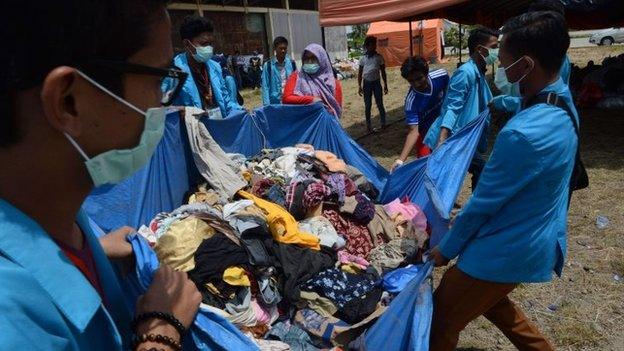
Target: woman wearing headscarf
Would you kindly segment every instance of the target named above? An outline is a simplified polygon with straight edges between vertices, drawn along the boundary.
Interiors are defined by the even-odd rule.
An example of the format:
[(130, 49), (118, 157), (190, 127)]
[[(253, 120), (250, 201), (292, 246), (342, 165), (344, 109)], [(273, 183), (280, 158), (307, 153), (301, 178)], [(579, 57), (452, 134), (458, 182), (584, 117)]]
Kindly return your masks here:
[(328, 111), (340, 119), (342, 112), (342, 89), (340, 83), (334, 76), (331, 64), (327, 53), (323, 47), (317, 44), (309, 44), (305, 49), (302, 55), (302, 68), (301, 72), (294, 72), (288, 79), (285, 86), (282, 100), (284, 104), (310, 104), (318, 102), (322, 102)]

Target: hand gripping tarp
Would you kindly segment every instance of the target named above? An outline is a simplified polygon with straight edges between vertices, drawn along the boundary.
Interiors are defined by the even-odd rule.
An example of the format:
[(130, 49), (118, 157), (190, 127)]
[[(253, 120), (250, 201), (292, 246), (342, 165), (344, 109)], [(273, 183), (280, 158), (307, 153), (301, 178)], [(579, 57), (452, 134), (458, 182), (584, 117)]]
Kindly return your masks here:
[[(260, 349), (248, 337), (244, 335), (232, 324), (221, 316), (200, 307), (199, 311), (184, 340), (184, 350), (216, 351), (238, 350), (245, 351), (255, 351)], [(125, 289), (128, 304), (134, 309), (139, 296), (146, 292), (159, 265), (156, 255), (147, 242), (136, 233), (127, 237), (133, 248), (135, 259), (135, 268), (122, 283)]]
[[(448, 214), (460, 189), (467, 169), (486, 121), (485, 114), (450, 138), (429, 157), (406, 164), (391, 175), (369, 154), (346, 133), (337, 120), (319, 104), (303, 106), (269, 106), (256, 110), (253, 114), (241, 113), (222, 120), (207, 120), (203, 121), (217, 143), (228, 153), (241, 153), (250, 157), (264, 148), (275, 148), (304, 143), (313, 145), (316, 149), (330, 151), (349, 164), (357, 168), (381, 191), (380, 202), (387, 203), (398, 197), (408, 196), (411, 200), (422, 208), (427, 217), (432, 233), (431, 244), (435, 245), (448, 229)], [(84, 204), (84, 208), (92, 219), (107, 232), (125, 225), (136, 227), (146, 224), (159, 212), (170, 211), (182, 205), (183, 195), (199, 178), (191, 156), (185, 129), (181, 127), (179, 113), (175, 112), (167, 116), (165, 135), (149, 164), (130, 178), (115, 186), (95, 189)], [(437, 201), (431, 201), (425, 182), (426, 175), (430, 180), (429, 191)]]

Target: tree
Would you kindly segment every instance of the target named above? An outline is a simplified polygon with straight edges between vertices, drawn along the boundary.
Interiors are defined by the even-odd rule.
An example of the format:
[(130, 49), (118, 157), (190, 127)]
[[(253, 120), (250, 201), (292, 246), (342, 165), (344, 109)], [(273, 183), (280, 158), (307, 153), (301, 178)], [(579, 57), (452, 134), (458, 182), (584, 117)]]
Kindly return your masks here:
[(349, 57), (356, 57), (361, 55), (363, 51), (363, 47), (366, 36), (369, 26), (369, 24), (361, 24), (352, 26), (352, 31), (347, 35), (348, 43), (350, 50)]
[[(453, 26), (444, 32), (444, 38), (446, 46), (450, 46), (458, 50), (460, 46), (459, 37), (459, 26)], [(468, 26), (462, 26), (462, 31), (461, 46), (462, 50), (467, 48), (468, 34), (470, 30)]]

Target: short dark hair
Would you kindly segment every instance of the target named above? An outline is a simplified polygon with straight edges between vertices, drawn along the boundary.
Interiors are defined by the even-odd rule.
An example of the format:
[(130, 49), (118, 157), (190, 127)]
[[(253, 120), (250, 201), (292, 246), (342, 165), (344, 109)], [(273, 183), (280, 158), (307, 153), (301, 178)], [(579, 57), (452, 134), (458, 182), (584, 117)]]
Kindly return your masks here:
[(371, 44), (373, 44), (377, 42), (377, 37), (373, 36), (367, 36), (364, 41), (364, 45), (365, 47)]
[(429, 66), (425, 59), (419, 56), (414, 56), (406, 59), (403, 63), (401, 67), (401, 75), (405, 80), (412, 72), (419, 72), (424, 74), (428, 74), (429, 70)]
[(544, 69), (550, 72), (557, 72), (560, 68), (570, 44), (570, 39), (565, 21), (562, 15), (556, 12), (550, 11), (540, 11), (538, 12), (529, 12), (515, 17), (506, 22), (502, 30), (503, 36), (503, 44), (506, 50), (515, 57), (519, 57), (523, 55), (529, 55), (536, 59)]
[(481, 26), (477, 26), (471, 30), (468, 39), (468, 44), (469, 54), (472, 55), (477, 47), (478, 46), (487, 44), (491, 37), (499, 37), (499, 32), (493, 29)]
[(279, 36), (275, 38), (273, 42), (273, 46), (274, 48), (281, 44), (285, 44), (288, 45), (288, 41), (285, 37), (281, 36)]
[(180, 35), (182, 40), (186, 39), (191, 40), (201, 34), (205, 32), (213, 33), (214, 29), (212, 22), (206, 18), (201, 16), (195, 15), (189, 15), (184, 18), (180, 27)]
[[(161, 7), (164, 15), (165, 0), (88, 0), (26, 1), (2, 1), (0, 8), (0, 32), (4, 34), (6, 50), (0, 55), (0, 147), (6, 147), (20, 141), (20, 127), (15, 115), (14, 98), (19, 91), (30, 89), (40, 85), (51, 70), (60, 66), (69, 66), (79, 68), (85, 73), (115, 93), (123, 95), (121, 87), (121, 76), (114, 71), (90, 64), (92, 60), (100, 59), (125, 61), (145, 45), (151, 33), (151, 26), (158, 18), (156, 12)], [(38, 46), (33, 54), (33, 44)]]
[(527, 12), (549, 11), (553, 11), (558, 13), (564, 16), (565, 14), (565, 9), (563, 4), (558, 0), (535, 0), (528, 6)]

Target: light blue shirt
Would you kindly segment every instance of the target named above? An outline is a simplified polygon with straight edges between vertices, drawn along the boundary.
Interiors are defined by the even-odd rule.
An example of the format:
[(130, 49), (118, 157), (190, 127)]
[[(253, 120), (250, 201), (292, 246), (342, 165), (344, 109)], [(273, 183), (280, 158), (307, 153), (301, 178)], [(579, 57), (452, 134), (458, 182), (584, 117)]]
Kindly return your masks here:
[[(521, 98), (518, 96), (514, 96), (512, 92), (512, 95), (500, 95), (493, 98), (492, 101), (494, 108), (500, 111), (504, 111), (510, 113), (515, 113), (519, 110), (521, 103)], [(559, 74), (563, 82), (568, 86), (571, 72), (571, 63), (568, 56), (565, 55), (563, 62), (560, 68)]]
[[(206, 64), (210, 77), (211, 85), (214, 99), (221, 111), (221, 115), (225, 118), (233, 112), (244, 109), (237, 103), (236, 97), (231, 98), (230, 93), (222, 74), (222, 70), (219, 63), (209, 59)], [(188, 74), (186, 81), (179, 94), (173, 102), (173, 106), (194, 106), (199, 108), (203, 107), (200, 95), (189, 66), (186, 53), (180, 53), (174, 59), (174, 65)], [(169, 80), (163, 81), (163, 92), (168, 90)]]
[[(262, 71), (262, 93), (263, 105), (265, 106), (273, 104), (282, 104), (283, 85), (285, 85), (285, 79), (283, 83), (280, 74), (280, 68), (275, 57), (274, 57), (269, 61), (265, 62)], [(285, 75), (286, 79), (293, 73), (294, 63), (289, 57), (285, 57), (284, 64)], [(272, 65), (270, 69), (268, 69), (268, 65)]]
[[(130, 343), (130, 322), (133, 314), (125, 302), (118, 278), (103, 251), (96, 237), (96, 228), (83, 212), (78, 213), (77, 222), (85, 234), (86, 243), (91, 249), (108, 308), (104, 306), (101, 297), (79, 270), (71, 262), (46, 232), (29, 217), (8, 203), (0, 199), (0, 283), (0, 344), (2, 349), (11, 350), (115, 350), (129, 349)], [(124, 334), (125, 347), (122, 348), (122, 338)]]
[(445, 99), (443, 103), (440, 115), (433, 123), (424, 139), (424, 143), (433, 149), (437, 146), (441, 128), (446, 128), (451, 131), (451, 135), (465, 126), (478, 117), (481, 112), (487, 108), (487, 104), (492, 98), (492, 94), (483, 74), (479, 70), (475, 62), (471, 58), (459, 68), (451, 77)]
[[(577, 139), (572, 122), (565, 111), (557, 107), (545, 104), (538, 104), (521, 111), (510, 119), (498, 135), (492, 154), (481, 175), (478, 185), (470, 199), (456, 219), (455, 223), (439, 244), (442, 254), (449, 259), (459, 256), (458, 267), (467, 274), (478, 279), (503, 283), (542, 282), (551, 280), (553, 270), (560, 275), (562, 271), (566, 249), (566, 221), (570, 178), (575, 159)], [(542, 92), (554, 92), (561, 95), (579, 120), (568, 86), (560, 79), (545, 88)]]

